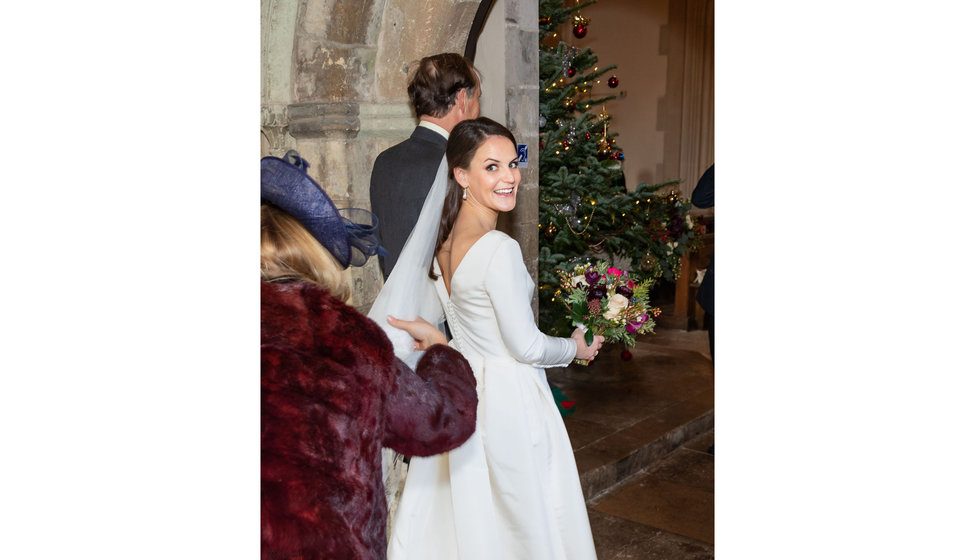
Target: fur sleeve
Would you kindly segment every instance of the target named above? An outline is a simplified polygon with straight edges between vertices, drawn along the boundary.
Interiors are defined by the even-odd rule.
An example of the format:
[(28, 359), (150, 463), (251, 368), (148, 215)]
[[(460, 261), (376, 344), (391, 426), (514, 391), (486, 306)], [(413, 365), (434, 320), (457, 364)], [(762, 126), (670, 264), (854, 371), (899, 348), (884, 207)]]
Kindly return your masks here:
[(475, 378), (468, 363), (461, 354), (447, 346), (437, 345), (430, 348), (423, 356), (417, 366), (418, 375), (399, 360), (395, 359), (396, 383), (386, 405), (386, 429), (384, 446), (409, 456), (428, 456), (444, 452), (459, 446), (471, 436), (475, 429), (477, 399)]

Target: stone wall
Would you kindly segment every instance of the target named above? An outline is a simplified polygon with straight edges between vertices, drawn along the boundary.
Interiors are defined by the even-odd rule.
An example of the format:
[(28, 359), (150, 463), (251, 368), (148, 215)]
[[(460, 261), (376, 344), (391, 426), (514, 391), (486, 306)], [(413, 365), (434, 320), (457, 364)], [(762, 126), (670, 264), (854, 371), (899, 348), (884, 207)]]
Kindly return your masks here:
[[(281, 156), (287, 149), (296, 148), (311, 164), (309, 172), (339, 207), (354, 206), (369, 208), (369, 179), (375, 157), (381, 151), (407, 137), (416, 124), (405, 90), (413, 62), (432, 53), (453, 51), (462, 53), (479, 1), (469, 0), (262, 0), (262, 42), (261, 139), (262, 155)], [(354, 290), (351, 304), (366, 312), (381, 286), (381, 274), (375, 257), (367, 266), (349, 270)]]
[[(538, 229), (539, 179), (538, 172), (539, 150), (538, 100), (539, 68), (538, 41), (538, 3), (524, 0), (497, 0), (505, 3), (505, 49), (503, 54), (507, 68), (505, 75), (506, 125), (513, 133), (519, 144), (528, 144), (528, 166), (522, 170), (522, 177), (515, 210), (502, 216), (498, 221), (498, 229), (505, 231), (520, 243), (527, 270), (536, 284), (538, 276)], [(537, 317), (538, 295), (536, 290), (531, 304)]]

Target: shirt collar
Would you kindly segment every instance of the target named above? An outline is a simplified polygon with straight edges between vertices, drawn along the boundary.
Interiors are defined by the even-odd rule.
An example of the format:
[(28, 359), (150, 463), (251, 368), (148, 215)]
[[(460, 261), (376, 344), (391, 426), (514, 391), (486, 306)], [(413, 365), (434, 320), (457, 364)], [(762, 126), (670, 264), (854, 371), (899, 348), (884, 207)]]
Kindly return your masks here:
[(436, 124), (429, 121), (424, 120), (420, 120), (419, 126), (429, 129), (436, 132), (448, 141), (449, 136), (449, 132), (444, 129), (440, 126)]

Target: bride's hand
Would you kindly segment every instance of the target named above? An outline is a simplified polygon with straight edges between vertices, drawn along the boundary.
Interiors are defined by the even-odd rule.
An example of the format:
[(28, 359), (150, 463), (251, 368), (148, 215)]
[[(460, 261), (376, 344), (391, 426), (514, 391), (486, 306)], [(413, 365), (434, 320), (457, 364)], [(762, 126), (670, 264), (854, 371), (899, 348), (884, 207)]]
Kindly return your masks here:
[(604, 336), (598, 335), (594, 336), (592, 345), (585, 344), (585, 333), (580, 328), (576, 328), (573, 332), (571, 338), (576, 342), (576, 359), (591, 361), (596, 357), (604, 341)]
[(397, 328), (408, 332), (416, 342), (416, 350), (425, 350), (435, 344), (447, 344), (447, 340), (444, 334), (431, 324), (419, 317), (412, 321), (397, 319), (389, 315), (387, 318), (388, 323)]

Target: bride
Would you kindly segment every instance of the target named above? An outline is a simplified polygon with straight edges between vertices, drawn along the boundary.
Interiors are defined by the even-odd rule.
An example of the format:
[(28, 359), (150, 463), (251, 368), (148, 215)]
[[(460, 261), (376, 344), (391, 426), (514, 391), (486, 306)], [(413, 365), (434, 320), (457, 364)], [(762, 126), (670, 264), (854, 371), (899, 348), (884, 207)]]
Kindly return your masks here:
[(591, 347), (577, 328), (571, 338), (548, 337), (537, 329), (530, 302), (535, 286), (524, 265), (518, 242), (495, 229), (499, 213), (514, 210), (520, 180), (515, 139), (508, 129), (486, 117), (462, 122), (452, 129), (447, 148), (448, 184), (434, 248), (428, 257), (429, 289), (433, 288), (453, 338), (450, 344), (468, 359), (476, 377), (479, 401), (476, 433), (459, 448), (434, 457), (412, 457), (388, 546), (389, 560), (511, 559), (596, 559), (594, 545), (571, 445), (542, 368), (565, 366), (573, 359), (593, 359), (604, 339), (597, 335)]

